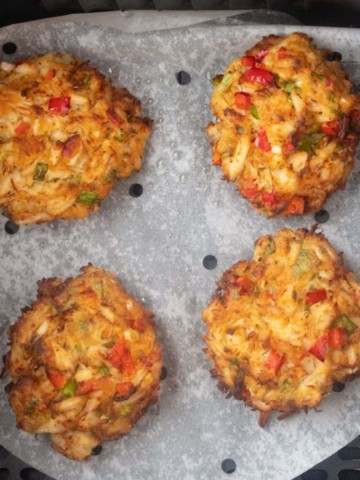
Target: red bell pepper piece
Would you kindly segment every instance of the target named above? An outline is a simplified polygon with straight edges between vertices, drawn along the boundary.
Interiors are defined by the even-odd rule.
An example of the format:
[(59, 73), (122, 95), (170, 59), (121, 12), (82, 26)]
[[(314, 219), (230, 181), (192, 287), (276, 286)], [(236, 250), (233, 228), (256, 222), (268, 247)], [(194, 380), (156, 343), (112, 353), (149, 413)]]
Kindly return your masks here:
[(334, 327), (329, 330), (329, 344), (331, 348), (336, 349), (341, 349), (345, 340), (345, 335), (346, 333), (344, 328), (338, 327)]
[(291, 55), (289, 55), (287, 49), (284, 47), (280, 47), (277, 54), (278, 59), (283, 59), (291, 57)]
[(340, 130), (340, 123), (338, 119), (334, 119), (336, 120), (333, 120), (324, 124), (320, 125), (320, 131), (324, 133), (331, 136), (336, 136), (339, 134)]
[(133, 373), (135, 369), (135, 365), (130, 352), (129, 351), (126, 344), (125, 339), (120, 339), (109, 351), (107, 354), (107, 358), (113, 367), (118, 368), (124, 375), (128, 374), (129, 375)]
[(278, 194), (273, 192), (263, 192), (262, 195), (262, 200), (265, 206), (273, 207), (279, 203), (280, 199)]
[(64, 142), (62, 150), (62, 156), (66, 158), (68, 158), (72, 157), (79, 148), (81, 144), (81, 142), (80, 135), (75, 135), (71, 137), (70, 137)]
[(283, 365), (286, 357), (275, 350), (272, 350), (269, 355), (265, 363), (265, 367), (269, 369), (273, 369), (276, 375), (278, 373)]
[(260, 192), (260, 191), (256, 185), (248, 185), (250, 186), (245, 186), (240, 189), (240, 191), (244, 198), (250, 199), (254, 199)]
[(274, 78), (274, 77), (273, 73), (267, 70), (261, 68), (253, 67), (252, 67), (243, 74), (242, 79), (244, 82), (255, 83), (259, 83), (263, 85), (268, 85), (272, 83)]
[(49, 380), (56, 389), (60, 389), (63, 388), (67, 381), (66, 377), (57, 370), (55, 369), (50, 369), (46, 371), (48, 372), (47, 373)]
[(289, 155), (295, 151), (296, 149), (291, 136), (289, 137), (288, 137), (284, 143), (283, 148), (283, 152), (285, 156)]
[(255, 146), (259, 148), (265, 152), (269, 152), (271, 150), (271, 146), (270, 144), (265, 130), (259, 130), (256, 137), (254, 142)]
[(327, 299), (327, 292), (324, 288), (319, 290), (315, 290), (307, 292), (305, 298), (305, 303), (308, 305), (312, 305), (325, 300)]
[(256, 54), (255, 57), (256, 61), (260, 62), (268, 53), (268, 50), (262, 50)]
[(116, 113), (112, 110), (110, 108), (107, 112), (108, 118), (111, 122), (112, 123), (117, 127), (119, 127), (124, 123), (122, 119), (118, 117)]
[(121, 397), (121, 399), (125, 399), (124, 400), (128, 398), (134, 393), (135, 389), (133, 383), (129, 382), (121, 382), (123, 383), (118, 383), (116, 386), (116, 391), (117, 395)]
[(238, 277), (232, 281), (232, 285), (236, 286), (240, 286), (240, 293), (244, 294), (249, 293), (253, 285), (252, 281), (247, 277), (243, 276), (239, 276), (241, 277)]
[(55, 75), (55, 69), (50, 69), (45, 75), (45, 80), (51, 80)]
[(21, 122), (15, 129), (15, 133), (16, 135), (20, 135), (26, 131), (30, 126), (30, 124), (26, 122)]
[(303, 214), (304, 210), (304, 198), (299, 196), (295, 196), (290, 199), (290, 200), (286, 209), (286, 212), (292, 214)]
[(82, 395), (93, 392), (94, 391), (102, 389), (107, 382), (108, 384), (108, 378), (104, 376), (103, 377), (97, 378), (91, 378), (82, 382), (78, 383), (76, 393), (78, 395)]
[(244, 56), (241, 58), (241, 62), (244, 67), (250, 68), (254, 66), (256, 61), (256, 60), (254, 56)]
[(245, 92), (239, 92), (235, 93), (235, 102), (236, 106), (240, 109), (246, 110), (250, 109), (251, 105), (251, 99), (250, 94), (249, 94)]
[(309, 350), (309, 352), (313, 355), (319, 360), (323, 362), (325, 358), (328, 344), (328, 336), (329, 335), (325, 334), (318, 338), (318, 339), (315, 343)]
[(54, 114), (61, 115), (65, 115), (69, 113), (70, 108), (70, 104), (71, 98), (67, 96), (65, 97), (54, 97), (49, 100), (48, 107), (49, 111)]

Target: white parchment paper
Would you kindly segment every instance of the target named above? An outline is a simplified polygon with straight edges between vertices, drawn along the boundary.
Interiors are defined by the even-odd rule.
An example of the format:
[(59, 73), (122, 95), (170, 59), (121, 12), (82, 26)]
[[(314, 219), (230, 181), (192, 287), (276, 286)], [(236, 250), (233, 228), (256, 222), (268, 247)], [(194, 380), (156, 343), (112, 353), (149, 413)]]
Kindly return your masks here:
[[(17, 430), (3, 389), (6, 379), (0, 385), (0, 443), (20, 458), (59, 480), (127, 479), (217, 480), (227, 476), (220, 469), (224, 458), (233, 458), (238, 467), (231, 477), (237, 480), (290, 480), (336, 451), (359, 434), (360, 380), (352, 382), (340, 393), (334, 393), (323, 401), (320, 412), (300, 413), (280, 422), (274, 419), (266, 429), (258, 428), (256, 414), (234, 399), (227, 400), (217, 389), (208, 372), (210, 367), (203, 353), (201, 310), (208, 303), (222, 272), (238, 260), (251, 257), (255, 238), (285, 227), (312, 227), (314, 217), (268, 220), (256, 213), (238, 194), (234, 185), (222, 181), (220, 171), (211, 166), (211, 154), (204, 128), (211, 117), (208, 107), (214, 75), (222, 72), (226, 64), (266, 34), (291, 32), (294, 27), (272, 26), (195, 27), (151, 33), (127, 34), (105, 27), (83, 24), (17, 25), (0, 30), (0, 45), (11, 40), (19, 47), (15, 55), (1, 55), (7, 61), (51, 50), (68, 52), (90, 61), (118, 85), (123, 85), (142, 100), (144, 113), (155, 120), (155, 127), (147, 148), (142, 171), (116, 186), (99, 213), (79, 222), (59, 222), (23, 227), (13, 236), (2, 231), (6, 218), (0, 219), (0, 354), (6, 353), (6, 329), (19, 315), (21, 309), (36, 297), (36, 281), (45, 277), (76, 275), (80, 267), (90, 262), (116, 273), (128, 291), (155, 313), (168, 376), (161, 385), (160, 410), (151, 410), (125, 438), (105, 444), (101, 455), (83, 463), (68, 460), (50, 449), (48, 439), (38, 438)], [(358, 161), (345, 191), (336, 193), (326, 205), (331, 219), (321, 228), (337, 249), (344, 252), (346, 264), (360, 275), (359, 186), (360, 171)], [(355, 30), (296, 27), (315, 38), (318, 44), (342, 52), (345, 65), (355, 83), (360, 83), (360, 32)], [(216, 255), (218, 267), (210, 271), (203, 268), (202, 261), (207, 254)], [(129, 186), (134, 182), (142, 184), (145, 192), (138, 199), (128, 195)], [(192, 77), (187, 86), (177, 84), (176, 73), (185, 69)]]

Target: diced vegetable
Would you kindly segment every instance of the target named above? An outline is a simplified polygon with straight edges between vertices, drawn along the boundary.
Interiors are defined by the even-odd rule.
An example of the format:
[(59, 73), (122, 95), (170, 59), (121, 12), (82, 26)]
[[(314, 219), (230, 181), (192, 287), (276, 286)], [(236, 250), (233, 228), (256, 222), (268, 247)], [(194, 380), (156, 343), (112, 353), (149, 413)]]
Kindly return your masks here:
[(336, 136), (339, 134), (340, 130), (340, 123), (339, 119), (334, 119), (336, 120), (333, 120), (324, 124), (320, 125), (320, 131), (324, 133), (331, 136)]
[(127, 135), (127, 132), (121, 129), (120, 128), (119, 134), (115, 136), (114, 137), (115, 140), (121, 142), (122, 142), (126, 139)]
[(271, 146), (268, 139), (267, 134), (265, 130), (259, 130), (257, 134), (257, 137), (255, 138), (254, 145), (259, 148), (265, 152), (267, 152), (271, 151)]
[(324, 289), (320, 289), (318, 290), (308, 291), (305, 296), (305, 303), (308, 305), (312, 305), (323, 301), (327, 299), (327, 291)]
[(314, 154), (315, 152), (315, 148), (322, 138), (323, 138), (324, 134), (322, 133), (315, 133), (311, 135), (305, 135), (299, 139), (299, 140), (297, 144), (297, 149), (303, 151), (307, 152), (309, 154)]
[(303, 197), (297, 196), (293, 196), (290, 200), (286, 209), (287, 212), (291, 214), (303, 214), (304, 210), (304, 206), (305, 202)]
[(125, 374), (130, 374), (134, 372), (135, 366), (134, 362), (128, 349), (126, 343), (124, 339), (119, 339), (115, 344), (109, 351), (107, 354), (107, 358), (113, 367), (118, 368), (121, 372)]
[(358, 327), (348, 316), (344, 315), (340, 316), (342, 317), (337, 318), (334, 324), (335, 327), (339, 327), (344, 328), (348, 335), (352, 335), (358, 328)]
[(312, 70), (311, 75), (314, 78), (320, 79), (321, 80), (325, 78), (325, 75), (321, 73), (313, 71)]
[(71, 99), (68, 95), (64, 97), (54, 97), (50, 99), (48, 105), (48, 109), (51, 113), (59, 115), (65, 115), (69, 113), (70, 109), (70, 105)]
[(122, 383), (118, 383), (116, 386), (116, 394), (123, 400), (127, 399), (135, 392), (135, 388), (132, 382), (123, 382)]
[(257, 109), (255, 105), (252, 105), (250, 109), (250, 112), (251, 114), (255, 119), (260, 120), (260, 117)]
[(118, 117), (118, 116), (113, 110), (109, 109), (107, 112), (108, 118), (109, 119), (111, 123), (113, 123), (115, 126), (120, 128), (123, 123), (124, 123), (122, 119)]
[(276, 251), (276, 249), (275, 244), (273, 239), (271, 238), (267, 246), (266, 247), (264, 254), (266, 256), (268, 256)]
[(75, 379), (71, 378), (66, 382), (66, 383), (62, 389), (62, 394), (65, 398), (69, 398), (73, 396), (75, 393), (77, 389), (77, 383)]
[(236, 286), (240, 286), (240, 293), (243, 294), (249, 293), (253, 285), (252, 281), (247, 277), (243, 276), (240, 276), (238, 277), (232, 281), (232, 285)]
[(220, 84), (223, 78), (223, 75), (216, 75), (212, 80), (212, 84), (216, 87)]
[(255, 57), (256, 61), (260, 62), (268, 53), (268, 50), (264, 50), (266, 49), (262, 50), (255, 55)]
[(329, 330), (329, 344), (331, 348), (336, 349), (341, 349), (344, 343), (345, 339), (345, 329), (340, 327), (334, 327)]
[(239, 367), (239, 362), (237, 357), (233, 357), (232, 359), (231, 357), (230, 364), (234, 366)]
[(279, 203), (280, 199), (278, 194), (274, 192), (263, 192), (262, 195), (262, 200), (264, 204), (265, 205), (271, 208), (272, 207), (273, 207)]
[(275, 374), (278, 374), (285, 361), (285, 356), (281, 354), (275, 350), (272, 350), (269, 355), (265, 363), (266, 368), (274, 370)]
[(104, 363), (102, 363), (100, 367), (97, 370), (97, 374), (100, 376), (104, 376), (108, 374), (109, 372), (109, 367)]
[(31, 125), (27, 122), (21, 122), (15, 129), (15, 134), (18, 136), (25, 132), (30, 126)]
[(46, 73), (44, 78), (46, 79), (44, 80), (50, 80), (54, 77), (56, 72), (55, 73), (55, 69), (49, 69), (47, 73)]
[(81, 144), (81, 140), (80, 135), (77, 134), (70, 137), (64, 142), (62, 150), (62, 156), (66, 158), (71, 158), (79, 148)]
[(235, 103), (238, 108), (244, 110), (248, 110), (251, 106), (251, 98), (249, 94), (245, 92), (236, 92), (235, 95)]
[(293, 140), (291, 136), (289, 137), (288, 137), (284, 143), (283, 147), (283, 151), (284, 155), (289, 155), (295, 151), (296, 149), (295, 145), (293, 144)]
[(328, 344), (328, 336), (329, 335), (325, 334), (320, 337), (319, 338), (316, 342), (309, 350), (309, 352), (313, 355), (319, 360), (323, 362), (325, 358)]
[(313, 263), (309, 254), (307, 250), (301, 250), (295, 263), (292, 268), (292, 272), (295, 276), (299, 276), (304, 273), (308, 272), (309, 270), (313, 268)]
[(241, 58), (241, 62), (244, 67), (250, 68), (254, 66), (256, 61), (256, 60), (254, 56), (244, 56)]
[(254, 83), (258, 83), (264, 85), (268, 85), (272, 83), (274, 79), (274, 74), (271, 72), (262, 68), (252, 67), (243, 74), (242, 80), (245, 82)]
[(95, 203), (97, 199), (96, 195), (94, 192), (86, 191), (81, 191), (77, 199), (78, 202), (83, 204), (86, 205), (91, 205)]
[(232, 83), (233, 79), (233, 75), (229, 73), (224, 75), (220, 83), (219, 88), (223, 91), (227, 90), (227, 88), (229, 88)]
[(241, 193), (244, 197), (245, 198), (252, 199), (256, 197), (260, 192), (260, 191), (256, 185), (252, 183), (249, 182), (249, 183), (245, 185), (240, 188)]
[(48, 377), (53, 386), (57, 389), (59, 389), (63, 388), (66, 382), (66, 377), (57, 370), (55, 369), (48, 369), (47, 372)]
[(36, 164), (35, 171), (33, 176), (33, 180), (40, 181), (44, 181), (45, 179), (46, 174), (48, 170), (48, 164), (46, 163), (40, 162)]
[(291, 56), (288, 53), (287, 49), (284, 47), (280, 47), (277, 54), (278, 59), (283, 59), (288, 58)]
[(286, 93), (290, 94), (292, 90), (295, 86), (295, 82), (291, 81), (287, 81), (289, 82), (284, 82), (282, 85), (282, 87)]

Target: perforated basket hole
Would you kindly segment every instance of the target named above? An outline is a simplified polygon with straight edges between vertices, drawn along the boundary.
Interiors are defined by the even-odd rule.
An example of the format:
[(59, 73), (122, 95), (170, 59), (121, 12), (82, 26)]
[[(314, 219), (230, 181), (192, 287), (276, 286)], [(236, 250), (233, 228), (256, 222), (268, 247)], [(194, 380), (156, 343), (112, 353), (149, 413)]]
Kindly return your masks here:
[(49, 477), (41, 472), (33, 468), (25, 468), (20, 471), (20, 478), (23, 480), (48, 480), (52, 478), (50, 477)]
[(338, 382), (334, 382), (333, 386), (332, 388), (333, 392), (340, 392), (344, 390), (345, 388), (345, 384)]
[(3, 44), (2, 49), (4, 53), (9, 55), (14, 54), (17, 50), (17, 46), (15, 43), (11, 42), (5, 42), (7, 43)]
[(360, 448), (356, 447), (345, 447), (338, 451), (338, 456), (343, 460), (360, 459)]
[(333, 52), (329, 52), (325, 57), (327, 61), (341, 61), (342, 59), (342, 54), (340, 52), (334, 51)]
[(10, 476), (10, 471), (6, 468), (0, 468), (0, 480), (7, 480)]
[(10, 234), (11, 235), (17, 233), (19, 229), (19, 225), (16, 224), (10, 220), (6, 222), (4, 228), (6, 233)]
[(162, 367), (160, 378), (161, 381), (165, 380), (167, 377), (167, 369), (164, 367)]
[(323, 209), (315, 213), (314, 217), (317, 223), (325, 223), (329, 220), (330, 216), (327, 210)]
[(129, 191), (130, 196), (134, 197), (135, 198), (140, 197), (143, 193), (143, 187), (141, 184), (135, 183), (130, 186)]
[(189, 73), (183, 70), (181, 70), (176, 74), (176, 78), (179, 84), (182, 85), (188, 85), (191, 81), (191, 77)]
[(341, 480), (360, 480), (360, 471), (358, 470), (341, 470), (338, 475), (338, 479)]
[(99, 455), (102, 451), (102, 445), (99, 445), (95, 447), (92, 450), (92, 455), (95, 456)]
[(236, 468), (236, 464), (234, 460), (230, 459), (225, 459), (221, 464), (221, 468), (223, 472), (227, 474), (231, 474), (235, 472)]
[(203, 261), (203, 265), (206, 269), (211, 270), (216, 268), (217, 264), (217, 258), (213, 255), (208, 255), (204, 257)]
[(328, 479), (328, 475), (326, 471), (318, 469), (311, 469), (313, 470), (309, 470), (309, 471), (302, 474), (300, 478), (303, 480), (326, 480)]

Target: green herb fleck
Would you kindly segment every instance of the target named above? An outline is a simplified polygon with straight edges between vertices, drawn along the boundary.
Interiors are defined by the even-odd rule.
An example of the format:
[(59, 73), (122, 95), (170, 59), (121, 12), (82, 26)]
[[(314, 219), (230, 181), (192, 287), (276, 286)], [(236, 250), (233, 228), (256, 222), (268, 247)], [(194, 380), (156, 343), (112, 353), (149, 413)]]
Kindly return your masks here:
[(109, 368), (105, 363), (101, 363), (103, 364), (97, 369), (97, 375), (102, 376), (104, 376), (108, 374), (109, 372)]
[(315, 148), (324, 136), (324, 134), (322, 133), (314, 133), (311, 135), (305, 135), (298, 140), (297, 147), (298, 149), (306, 152), (310, 154), (314, 154), (315, 152)]
[(333, 103), (335, 99), (335, 96), (333, 92), (330, 92), (328, 96), (328, 100)]
[(120, 142), (122, 142), (126, 139), (127, 135), (127, 132), (122, 129), (119, 129), (119, 134), (115, 136), (114, 135), (114, 139)]
[(44, 181), (46, 173), (47, 173), (48, 169), (48, 164), (40, 162), (36, 164), (35, 171), (33, 176), (33, 180), (40, 181)]
[(311, 127), (310, 132), (312, 133), (316, 133), (320, 131), (320, 127), (319, 125), (314, 123)]
[(325, 78), (325, 75), (321, 73), (313, 71), (312, 70), (311, 75), (314, 78), (320, 79), (321, 80)]
[(104, 178), (103, 182), (106, 183), (112, 183), (116, 180), (117, 176), (117, 171), (114, 169), (112, 169), (109, 173), (108, 172)]
[(233, 80), (233, 75), (231, 74), (228, 74), (224, 75), (219, 85), (219, 88), (223, 91), (227, 90), (230, 86)]
[(353, 334), (358, 328), (358, 327), (350, 318), (345, 315), (343, 315), (337, 319), (334, 324), (334, 326), (344, 328), (349, 335)]
[(117, 408), (117, 414), (121, 416), (126, 416), (130, 414), (131, 410), (131, 406), (129, 405), (123, 405), (125, 406), (121, 406), (118, 410)]
[(285, 379), (282, 384), (281, 389), (282, 391), (286, 391), (290, 389), (289, 388), (293, 385), (292, 384), (288, 379)]
[(70, 378), (62, 389), (62, 396), (66, 398), (70, 398), (73, 396), (77, 389), (77, 383), (75, 379), (71, 378), (71, 380)]
[(255, 105), (252, 105), (250, 109), (250, 112), (253, 117), (258, 120), (260, 120), (260, 118), (259, 114)]
[(34, 414), (38, 401), (36, 397), (32, 396), (24, 412), (24, 414), (28, 416), (32, 416)]
[(341, 117), (343, 115), (342, 112), (337, 109), (332, 108), (330, 109), (331, 113), (332, 113), (337, 116)]
[(80, 344), (76, 344), (74, 348), (75, 348), (75, 349), (78, 353), (82, 353), (82, 351), (83, 351), (81, 346)]
[(266, 247), (264, 254), (266, 256), (267, 256), (275, 252), (276, 250), (275, 244), (273, 240), (274, 239), (271, 239)]
[(313, 263), (307, 250), (301, 250), (299, 254), (295, 264), (292, 267), (292, 272), (294, 276), (299, 276), (304, 273), (308, 271), (313, 267)]
[(81, 175), (73, 175), (69, 177), (69, 183), (73, 185), (79, 185), (81, 182)]
[(239, 365), (240, 367), (239, 362), (237, 357), (232, 357), (230, 361), (231, 365), (233, 365), (237, 367), (239, 367)]
[(86, 205), (92, 205), (96, 202), (97, 198), (95, 193), (90, 191), (81, 191), (77, 199), (78, 202), (83, 204)]
[(282, 85), (282, 87), (286, 93), (290, 94), (293, 89), (295, 86), (295, 82), (291, 81), (287, 81), (289, 82), (284, 82)]
[(238, 126), (236, 130), (238, 134), (242, 134), (246, 131), (245, 130), (244, 128), (240, 126), (239, 128)]

